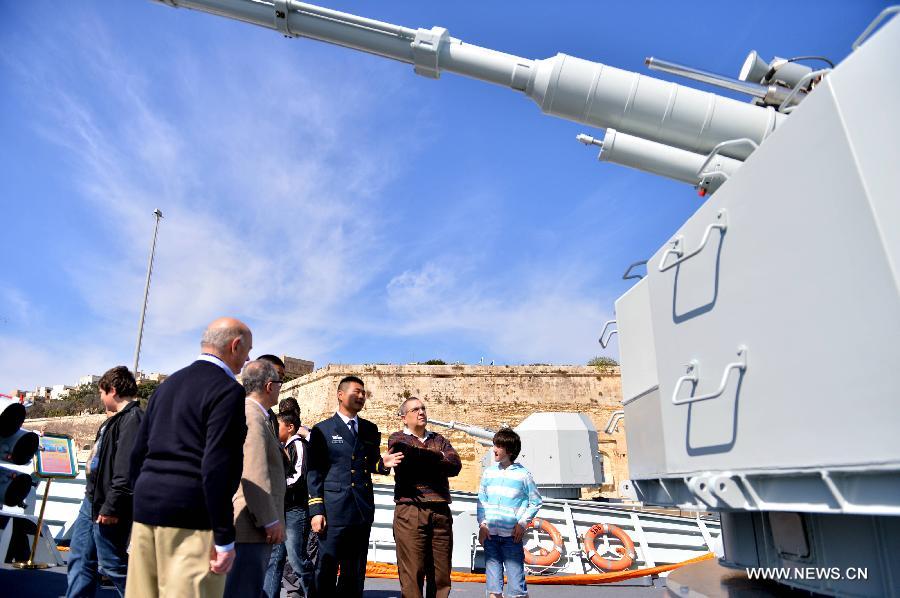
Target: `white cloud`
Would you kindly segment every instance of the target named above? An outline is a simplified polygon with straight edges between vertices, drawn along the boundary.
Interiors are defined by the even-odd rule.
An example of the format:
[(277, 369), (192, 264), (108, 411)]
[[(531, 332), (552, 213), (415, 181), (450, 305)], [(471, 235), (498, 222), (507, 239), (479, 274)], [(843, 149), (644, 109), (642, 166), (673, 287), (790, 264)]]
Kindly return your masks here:
[[(70, 45), (78, 48), (77, 55), (61, 55), (63, 45), (42, 37), (43, 52), (34, 52), (17, 68), (46, 112), (39, 131), (66, 153), (78, 173), (72, 183), (83, 212), (100, 224), (99, 242), (72, 249), (71, 283), (92, 312), (82, 324), (133, 337), (142, 295), (155, 207), (163, 210), (141, 363), (152, 369), (172, 370), (194, 351), (201, 326), (218, 315), (233, 314), (253, 322), (259, 347), (294, 347), (301, 356), (332, 348), (344, 324), (341, 314), (354, 302), (354, 296), (378, 274), (391, 253), (379, 246), (379, 192), (398, 175), (394, 149), (387, 147), (377, 155), (356, 146), (369, 144), (370, 126), (386, 87), (374, 85), (373, 79), (390, 82), (384, 73), (358, 73), (338, 86), (321, 83), (336, 76), (308, 60), (302, 75), (290, 54), (267, 56), (265, 77), (254, 63), (235, 60), (236, 55), (259, 55), (259, 48), (234, 48), (195, 60), (186, 48), (171, 48), (180, 57), (177, 67), (153, 78), (132, 67), (127, 50), (110, 37), (103, 25), (89, 19), (72, 29)], [(57, 60), (59, 69), (77, 68), (81, 77), (23, 76)], [(394, 134), (395, 143), (416, 147), (411, 133)]]
[[(253, 329), (256, 350), (312, 358), (340, 355), (359, 333), (400, 355), (404, 340), (442, 333), (511, 361), (583, 362), (585, 347), (596, 348), (596, 332), (587, 323), (604, 321), (599, 305), (612, 305), (592, 293), (582, 265), (565, 254), (539, 263), (524, 257), (498, 265), (510, 248), (499, 246), (509, 209), (489, 181), (461, 178), (457, 189), (439, 188), (421, 199), (437, 211), (420, 231), (416, 204), (393, 210), (390, 185), (405, 174), (417, 149), (440, 141), (428, 132), (427, 108), (396, 81), (413, 76), (396, 68), (344, 63), (344, 73), (299, 52), (272, 52), (250, 36), (196, 53), (192, 40), (163, 39), (174, 62), (147, 64), (131, 54), (127, 40), (117, 39), (102, 21), (76, 18), (66, 30), (34, 32), (35, 44), (15, 53), (17, 82), (40, 108), (34, 125), (73, 171), (70, 197), (81, 217), (92, 222), (91, 238), (70, 248), (70, 303), (85, 306), (63, 330), (29, 331), (15, 342), (23, 358), (0, 357), (0, 375), (46, 383), (103, 371), (115, 363), (131, 363), (155, 207), (166, 215), (161, 223), (141, 361), (144, 371), (173, 371), (195, 356), (201, 328), (212, 318), (225, 314), (244, 318)], [(39, 342), (65, 335), (73, 344)], [(265, 55), (265, 70), (253, 61)], [(21, 309), (46, 311), (46, 305)]]
[(7, 323), (14, 322), (18, 324), (28, 325), (33, 319), (35, 310), (32, 302), (19, 290), (15, 288), (5, 288), (0, 290), (0, 318)]
[(540, 268), (529, 274), (513, 273), (499, 276), (491, 284), (457, 276), (449, 269), (434, 263), (427, 263), (420, 270), (406, 271), (392, 278), (387, 287), (390, 306), (397, 319), (389, 324), (398, 334), (415, 335), (439, 333), (460, 335), (477, 345), (489, 349), (509, 361), (569, 363), (584, 363), (586, 355), (599, 352), (596, 342), (598, 331), (589, 324), (602, 322), (607, 314), (600, 308), (601, 302), (589, 293), (577, 264), (565, 265), (559, 262), (554, 269)]
[(438, 266), (433, 263), (429, 263), (416, 272), (408, 270), (392, 278), (387, 285), (388, 304), (395, 309), (401, 309), (405, 308), (414, 310), (426, 309), (449, 289), (453, 286), (456, 277), (452, 271), (447, 268)]
[(0, 336), (0, 348), (3, 352), (3, 356), (0, 360), (0, 392), (8, 392), (14, 388), (21, 390), (32, 390), (40, 385), (68, 384), (75, 385), (80, 377), (89, 374), (98, 373), (97, 364), (113, 364), (109, 354), (100, 346), (84, 345), (67, 339), (51, 338), (36, 339), (32, 342), (8, 336)]

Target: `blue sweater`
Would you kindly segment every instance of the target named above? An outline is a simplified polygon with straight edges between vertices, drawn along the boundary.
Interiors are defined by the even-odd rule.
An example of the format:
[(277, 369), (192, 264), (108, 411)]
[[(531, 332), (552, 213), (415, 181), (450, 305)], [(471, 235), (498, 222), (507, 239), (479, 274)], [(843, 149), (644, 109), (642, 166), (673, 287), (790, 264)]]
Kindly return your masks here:
[(213, 531), (215, 544), (224, 547), (235, 540), (232, 500), (240, 482), (243, 465), (243, 445), (247, 430), (244, 409), (245, 390), (217, 365), (204, 361), (197, 361), (173, 374), (161, 384), (150, 398), (132, 453), (131, 475), (134, 479), (134, 520), (149, 525)]
[(513, 463), (503, 470), (496, 464), (483, 472), (477, 504), (477, 518), (479, 525), (486, 522), (490, 535), (505, 536), (512, 536), (513, 530), (517, 523), (524, 527), (535, 517), (542, 505), (542, 500), (530, 472), (523, 466), (517, 463)]

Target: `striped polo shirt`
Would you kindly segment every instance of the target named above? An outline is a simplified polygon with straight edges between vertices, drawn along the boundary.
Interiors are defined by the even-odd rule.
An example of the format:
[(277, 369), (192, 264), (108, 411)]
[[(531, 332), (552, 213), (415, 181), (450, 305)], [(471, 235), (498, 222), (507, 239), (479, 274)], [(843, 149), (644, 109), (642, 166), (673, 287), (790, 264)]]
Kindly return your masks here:
[(482, 476), (477, 506), (477, 518), (479, 525), (486, 523), (490, 535), (511, 537), (516, 523), (520, 523), (523, 527), (535, 517), (542, 504), (542, 500), (530, 472), (523, 466), (517, 463), (513, 463), (502, 469), (497, 465), (485, 469)]

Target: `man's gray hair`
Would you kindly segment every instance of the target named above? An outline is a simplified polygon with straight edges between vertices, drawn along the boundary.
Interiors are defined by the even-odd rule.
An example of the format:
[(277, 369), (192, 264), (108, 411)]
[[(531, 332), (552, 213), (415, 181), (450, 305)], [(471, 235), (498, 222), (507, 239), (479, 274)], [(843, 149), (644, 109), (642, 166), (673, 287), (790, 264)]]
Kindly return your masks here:
[(407, 406), (410, 402), (415, 401), (420, 401), (424, 407), (424, 401), (415, 396), (407, 397), (400, 405), (399, 410), (399, 416), (404, 416), (407, 412)]
[(259, 392), (263, 392), (267, 383), (279, 380), (279, 375), (275, 368), (270, 362), (262, 360), (255, 360), (248, 363), (244, 368), (242, 374), (242, 382), (247, 395)]
[(227, 351), (232, 341), (236, 338), (240, 337), (242, 342), (246, 342), (246, 332), (242, 327), (236, 326), (224, 327), (209, 328), (205, 330), (201, 339), (201, 348), (209, 347), (221, 352)]

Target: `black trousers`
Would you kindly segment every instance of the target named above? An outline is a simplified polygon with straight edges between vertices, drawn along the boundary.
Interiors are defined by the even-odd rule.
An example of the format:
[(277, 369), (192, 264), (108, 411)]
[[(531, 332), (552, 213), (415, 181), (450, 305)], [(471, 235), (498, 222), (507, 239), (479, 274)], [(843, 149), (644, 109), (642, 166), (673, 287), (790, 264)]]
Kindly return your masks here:
[[(317, 598), (362, 598), (364, 585), (368, 546), (371, 524), (361, 524), (335, 527), (327, 526), (324, 535), (319, 534), (319, 551), (315, 574)], [(340, 578), (336, 579), (338, 567), (340, 567)]]
[(224, 594), (224, 598), (241, 598), (251, 596), (262, 596), (266, 572), (273, 545), (262, 543), (235, 543), (235, 549), (236, 553), (234, 563), (226, 578)]

